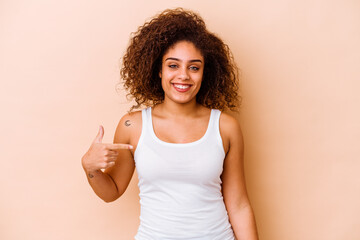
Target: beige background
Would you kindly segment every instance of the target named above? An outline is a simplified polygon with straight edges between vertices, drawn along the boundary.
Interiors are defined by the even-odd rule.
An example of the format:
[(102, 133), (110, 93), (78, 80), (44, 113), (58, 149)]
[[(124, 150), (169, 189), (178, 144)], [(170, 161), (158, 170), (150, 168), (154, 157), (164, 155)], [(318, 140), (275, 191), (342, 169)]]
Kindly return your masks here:
[(111, 142), (117, 122), (130, 106), (121, 90), (119, 95), (114, 88), (119, 78), (119, 61), (126, 48), (130, 34), (147, 19), (166, 8), (181, 6), (198, 11), (206, 21), (210, 30), (216, 32), (228, 43), (243, 74), (242, 87), (243, 105), (239, 119), (242, 125), (245, 139), (246, 176), (249, 194), (255, 213), (261, 240), (360, 240), (359, 216), (360, 188), (360, 143), (360, 2), (356, 0), (323, 0), (307, 1), (291, 0), (255, 1), (251, 0), (237, 1), (110, 1), (0, 0), (0, 100), (1, 108), (0, 240), (121, 239), (132, 239), (137, 230), (139, 210), (136, 175), (125, 195), (114, 203), (106, 204), (96, 197), (87, 182), (80, 164), (80, 159), (97, 133), (99, 123), (105, 125), (105, 142)]

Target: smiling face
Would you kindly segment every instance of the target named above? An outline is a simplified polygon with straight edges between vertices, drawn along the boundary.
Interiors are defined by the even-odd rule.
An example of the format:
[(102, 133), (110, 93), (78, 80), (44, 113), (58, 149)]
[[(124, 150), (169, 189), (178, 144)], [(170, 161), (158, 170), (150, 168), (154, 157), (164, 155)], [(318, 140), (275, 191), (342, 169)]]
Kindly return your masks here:
[(179, 41), (167, 50), (162, 59), (162, 68), (159, 74), (161, 79), (162, 87), (164, 91), (165, 95), (164, 101), (171, 101), (182, 104), (192, 102), (196, 102), (196, 95), (200, 89), (203, 75), (204, 65), (204, 59), (199, 49), (196, 48), (193, 43), (186, 41)]

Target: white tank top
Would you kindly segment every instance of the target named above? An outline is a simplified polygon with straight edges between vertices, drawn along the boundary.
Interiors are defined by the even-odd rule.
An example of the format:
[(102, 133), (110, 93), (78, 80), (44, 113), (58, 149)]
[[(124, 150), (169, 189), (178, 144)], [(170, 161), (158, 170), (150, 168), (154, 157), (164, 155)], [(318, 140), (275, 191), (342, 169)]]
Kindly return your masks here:
[(201, 139), (190, 143), (170, 143), (162, 141), (155, 135), (152, 123), (151, 108), (142, 110), (142, 131), (134, 156), (139, 182), (141, 211), (140, 216), (140, 225), (135, 240), (173, 240), (177, 239), (188, 240), (234, 240), (234, 234), (229, 221), (221, 190), (221, 181), (220, 177), (222, 173), (225, 154), (219, 129), (219, 120), (221, 112), (212, 108), (206, 133)]

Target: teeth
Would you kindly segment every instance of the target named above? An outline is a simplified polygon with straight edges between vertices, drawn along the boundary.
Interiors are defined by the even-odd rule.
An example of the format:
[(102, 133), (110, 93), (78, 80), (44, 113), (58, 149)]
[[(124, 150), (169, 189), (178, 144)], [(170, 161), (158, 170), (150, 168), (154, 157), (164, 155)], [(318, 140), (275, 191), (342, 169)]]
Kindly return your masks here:
[(190, 87), (189, 85), (179, 85), (175, 84), (173, 85), (177, 88), (184, 89), (186, 89)]

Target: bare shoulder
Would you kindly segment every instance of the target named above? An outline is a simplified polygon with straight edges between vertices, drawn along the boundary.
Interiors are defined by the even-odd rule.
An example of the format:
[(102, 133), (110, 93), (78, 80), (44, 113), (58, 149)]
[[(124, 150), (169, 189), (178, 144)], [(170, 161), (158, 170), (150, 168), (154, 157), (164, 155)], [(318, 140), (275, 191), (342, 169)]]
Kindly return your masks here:
[(129, 113), (126, 114), (120, 119), (119, 124), (127, 129), (133, 129), (140, 126), (141, 128), (142, 121), (141, 114), (141, 110), (137, 110), (139, 111), (136, 111)]
[(241, 128), (239, 123), (237, 119), (229, 114), (227, 113), (222, 112), (220, 116), (220, 130), (225, 134), (241, 133)]
[(114, 143), (131, 143), (134, 138), (135, 137), (141, 133), (142, 119), (141, 114), (141, 110), (137, 111), (125, 114), (120, 120), (116, 129), (115, 135), (114, 138)]
[(220, 124), (219, 122), (220, 128), (220, 133), (222, 137), (225, 151), (226, 152), (229, 150), (230, 146), (236, 143), (236, 145), (241, 144), (243, 140), (243, 138), (241, 128), (239, 123), (237, 119), (229, 114), (224, 112), (222, 112), (220, 116)]

